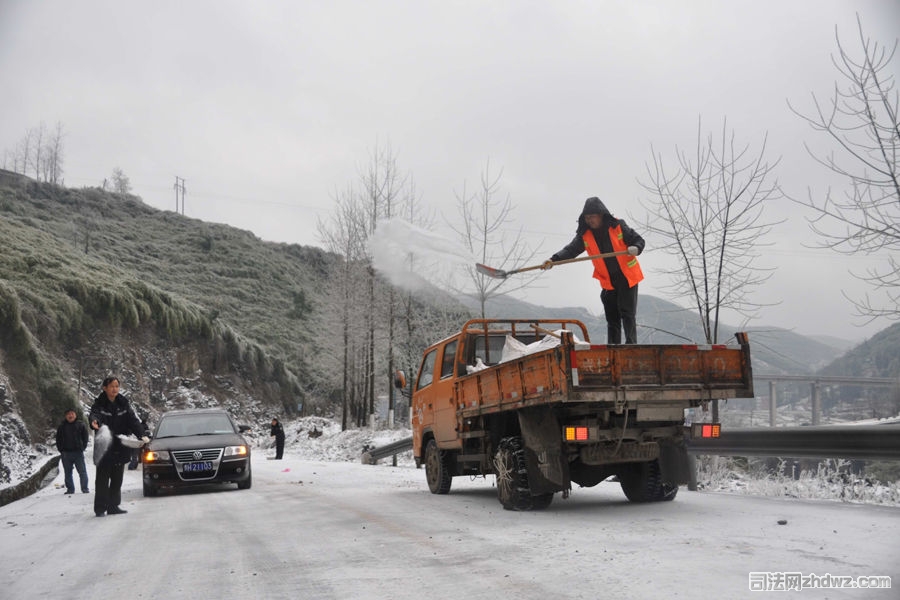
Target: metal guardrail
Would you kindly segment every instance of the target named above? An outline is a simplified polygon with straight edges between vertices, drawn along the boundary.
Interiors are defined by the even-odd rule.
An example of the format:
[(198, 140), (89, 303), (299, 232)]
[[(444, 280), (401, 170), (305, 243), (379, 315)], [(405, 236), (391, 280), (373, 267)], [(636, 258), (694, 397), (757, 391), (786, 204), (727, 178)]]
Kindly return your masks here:
[(689, 439), (687, 446), (688, 453), (727, 456), (772, 456), (796, 458), (835, 458), (885, 460), (900, 460), (900, 425), (846, 425), (762, 428), (723, 429), (720, 438)]
[(376, 464), (378, 460), (399, 454), (411, 450), (413, 446), (413, 438), (409, 437), (391, 443), (380, 447), (367, 449), (363, 452), (361, 460), (362, 464)]
[[(687, 451), (692, 454), (731, 456), (772, 456), (792, 458), (837, 458), (879, 460), (900, 460), (900, 423), (883, 425), (846, 425), (762, 428), (723, 429), (721, 437), (688, 440)], [(378, 460), (412, 450), (412, 437), (379, 447), (365, 450), (362, 455), (362, 464), (376, 464)]]

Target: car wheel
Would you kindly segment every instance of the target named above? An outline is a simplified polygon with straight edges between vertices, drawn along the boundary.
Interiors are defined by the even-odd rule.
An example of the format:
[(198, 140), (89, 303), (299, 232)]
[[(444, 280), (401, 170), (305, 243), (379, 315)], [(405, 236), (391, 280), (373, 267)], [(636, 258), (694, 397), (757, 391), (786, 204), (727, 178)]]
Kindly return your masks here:
[(251, 488), (252, 480), (252, 473), (248, 471), (248, 475), (246, 480), (238, 483), (238, 489), (243, 490)]
[(153, 497), (157, 496), (158, 492), (158, 488), (157, 487), (145, 482), (143, 485), (143, 497)]

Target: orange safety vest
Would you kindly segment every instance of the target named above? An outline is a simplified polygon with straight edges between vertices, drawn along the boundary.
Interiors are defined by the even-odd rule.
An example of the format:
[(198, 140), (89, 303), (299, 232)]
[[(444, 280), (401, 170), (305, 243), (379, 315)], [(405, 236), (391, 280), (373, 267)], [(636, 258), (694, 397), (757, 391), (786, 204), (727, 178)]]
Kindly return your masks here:
[[(644, 277), (636, 256), (624, 254), (616, 257), (621, 270), (629, 284), (629, 288), (638, 284)], [(614, 289), (610, 276), (603, 258), (592, 259), (594, 266), (593, 278), (598, 279), (603, 289), (610, 290)], [(624, 240), (621, 225), (609, 228), (610, 239), (614, 251), (627, 251), (627, 246)], [(597, 255), (602, 253), (590, 229), (582, 235), (588, 255)]]

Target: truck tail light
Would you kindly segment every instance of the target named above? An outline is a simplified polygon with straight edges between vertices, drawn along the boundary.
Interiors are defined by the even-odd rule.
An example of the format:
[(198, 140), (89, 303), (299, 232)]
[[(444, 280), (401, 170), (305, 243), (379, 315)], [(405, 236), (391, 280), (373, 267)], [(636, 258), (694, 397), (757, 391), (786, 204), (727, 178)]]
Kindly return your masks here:
[(718, 423), (695, 423), (691, 425), (691, 438), (719, 438), (721, 433), (721, 425)]
[(567, 426), (565, 429), (565, 441), (588, 441), (588, 427), (584, 426)]

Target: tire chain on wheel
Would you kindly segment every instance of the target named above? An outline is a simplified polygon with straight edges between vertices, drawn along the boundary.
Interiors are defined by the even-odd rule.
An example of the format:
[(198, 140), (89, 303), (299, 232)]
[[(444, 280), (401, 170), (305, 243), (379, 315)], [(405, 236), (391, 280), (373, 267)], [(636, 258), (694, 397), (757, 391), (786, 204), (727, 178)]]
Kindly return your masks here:
[[(677, 494), (678, 488), (663, 481), (662, 474), (658, 461), (657, 460), (644, 464), (632, 464), (631, 472), (623, 476), (629, 481), (622, 481), (622, 487), (631, 502), (656, 502), (673, 500)], [(631, 494), (625, 488), (633, 488)]]
[[(537, 497), (532, 496), (528, 480), (524, 445), (520, 437), (508, 437), (500, 441), (495, 458), (495, 470), (497, 474), (498, 498), (505, 509), (510, 510), (524, 511), (546, 508), (552, 499), (552, 493), (549, 499), (542, 495)], [(515, 489), (510, 498), (504, 500), (502, 492), (504, 484), (500, 478), (510, 477), (509, 487)], [(510, 458), (513, 463), (510, 470), (504, 459), (504, 454)]]
[(649, 501), (657, 502), (673, 500), (677, 493), (678, 488), (667, 483), (663, 479), (662, 472), (658, 460), (648, 465), (652, 475), (648, 479), (646, 490), (646, 495)]

